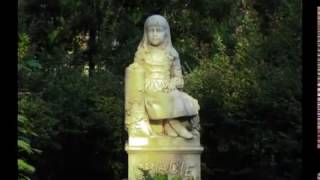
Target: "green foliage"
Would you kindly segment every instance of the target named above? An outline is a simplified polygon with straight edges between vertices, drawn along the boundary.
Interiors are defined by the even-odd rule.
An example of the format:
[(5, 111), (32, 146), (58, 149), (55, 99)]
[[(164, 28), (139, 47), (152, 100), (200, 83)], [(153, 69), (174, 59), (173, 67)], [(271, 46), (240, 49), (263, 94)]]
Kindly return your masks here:
[[(255, 172), (260, 172), (282, 166), (301, 167), (299, 156), (301, 152), (301, 139), (296, 139), (301, 132), (301, 66), (295, 63), (301, 61), (300, 45), (301, 41), (297, 38), (295, 42), (289, 43), (281, 40), (287, 39), (294, 40), (298, 31), (292, 31), (282, 25), (288, 22), (278, 22), (279, 27), (274, 29), (277, 33), (266, 37), (259, 29), (258, 16), (254, 9), (247, 7), (238, 18), (233, 35), (234, 46), (228, 47), (219, 34), (215, 34), (214, 39), (217, 53), (211, 57), (204, 59), (196, 69), (187, 75), (186, 80), (187, 91), (199, 99), (202, 108), (200, 115), (203, 127), (202, 136), (203, 144), (208, 144), (204, 159), (213, 159), (213, 163), (207, 162), (206, 164), (211, 167), (223, 167), (225, 172), (232, 172), (236, 169), (243, 169), (254, 167)], [(271, 179), (279, 178), (286, 173), (273, 170), (272, 173), (258, 178)], [(287, 168), (287, 175), (294, 172), (297, 168)], [(287, 49), (297, 49), (290, 52), (290, 59), (288, 57)], [(216, 171), (207, 169), (205, 173), (211, 174)], [(273, 50), (277, 50), (277, 55), (273, 54)], [(230, 160), (234, 164), (227, 164)], [(283, 8), (279, 13), (284, 13)]]
[(153, 178), (155, 180), (168, 180), (168, 175), (164, 174), (155, 174)]
[(170, 179), (171, 180), (182, 180), (182, 177), (177, 175), (171, 175), (168, 173), (163, 172), (161, 173), (158, 172), (154, 173), (150, 173), (151, 170), (140, 168), (139, 169), (142, 173), (142, 179), (145, 180), (166, 180)]
[(29, 164), (24, 161), (25, 160), (19, 159), (18, 160), (18, 169), (20, 172), (29, 173), (33, 173), (35, 170), (35, 168)]
[(42, 152), (41, 151), (32, 147), (29, 139), (33, 136), (37, 136), (37, 134), (33, 132), (33, 127), (29, 120), (23, 115), (22, 114), (18, 114), (18, 138), (17, 142), (18, 148), (18, 158), (17, 163), (18, 165), (19, 179), (29, 179), (29, 175), (33, 174), (35, 171), (35, 167), (29, 163), (28, 162), (30, 156), (34, 156), (34, 152), (38, 154)]
[(22, 150), (20, 151), (24, 151), (28, 153), (29, 154), (33, 153), (32, 152), (30, 144), (27, 143), (27, 142), (20, 140), (18, 140), (18, 147)]
[(174, 180), (182, 180), (182, 177), (178, 176), (175, 176), (170, 179)]
[[(123, 170), (123, 165), (117, 162), (123, 152), (123, 125), (122, 121), (123, 117), (122, 113), (123, 101), (116, 98), (122, 92), (117, 92), (114, 88), (118, 89), (120, 85), (115, 78), (104, 73), (97, 73), (95, 77), (89, 80), (87, 76), (82, 76), (80, 72), (75, 72), (64, 69), (56, 75), (56, 79), (52, 80), (40, 97), (36, 96), (30, 96), (20, 103), (20, 108), (25, 110), (29, 117), (33, 117), (32, 122), (37, 128), (35, 131), (40, 135), (36, 139), (36, 143), (39, 148), (52, 151), (49, 155), (57, 158), (43, 162), (44, 167), (51, 164), (61, 163), (60, 157), (64, 153), (72, 153), (70, 152), (64, 152), (62, 148), (72, 147), (78, 149), (68, 156), (71, 158), (80, 159), (87, 152), (86, 156), (90, 156), (89, 162), (95, 160), (96, 165), (91, 165), (91, 171), (96, 171), (105, 172), (105, 169), (100, 169), (104, 167), (108, 169), (118, 177)], [(81, 146), (88, 146), (87, 150)], [(109, 86), (103, 86), (106, 82)]]
[(25, 33), (23, 33), (19, 36), (18, 49), (18, 59), (21, 60), (25, 57), (27, 52), (28, 52), (28, 49), (30, 45), (30, 40), (29, 36)]

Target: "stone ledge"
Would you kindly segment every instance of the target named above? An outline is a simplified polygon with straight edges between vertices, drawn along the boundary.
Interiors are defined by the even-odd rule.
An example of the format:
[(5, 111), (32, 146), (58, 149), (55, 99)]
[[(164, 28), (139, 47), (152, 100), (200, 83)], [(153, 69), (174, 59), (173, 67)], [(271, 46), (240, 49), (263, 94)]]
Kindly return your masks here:
[(188, 140), (178, 137), (174, 138), (172, 137), (162, 136), (159, 136), (155, 137), (129, 137), (129, 142), (127, 142), (125, 146), (125, 150), (129, 153), (148, 152), (153, 152), (174, 153), (180, 153), (197, 154), (201, 153), (204, 149), (200, 144), (199, 139), (194, 139)]
[(129, 139), (127, 144), (131, 147), (161, 147), (159, 148), (166, 147), (196, 147), (201, 146), (199, 137), (197, 137), (193, 139), (187, 140), (183, 138), (179, 137), (158, 136), (152, 136), (150, 137), (129, 137)]
[(185, 154), (183, 153), (192, 154), (197, 154), (201, 153), (204, 149), (204, 148), (200, 146), (196, 147), (159, 147), (150, 147), (132, 146), (128, 146), (128, 144), (126, 144), (125, 149), (129, 154), (136, 153), (151, 152), (155, 152), (162, 153), (160, 152), (167, 153), (172, 153)]

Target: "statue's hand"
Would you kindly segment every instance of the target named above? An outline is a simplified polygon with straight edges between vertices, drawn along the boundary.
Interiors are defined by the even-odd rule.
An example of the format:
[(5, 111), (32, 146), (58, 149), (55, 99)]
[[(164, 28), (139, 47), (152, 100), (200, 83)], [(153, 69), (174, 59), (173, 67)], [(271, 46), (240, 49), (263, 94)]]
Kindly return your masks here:
[(176, 85), (175, 81), (171, 80), (168, 86), (168, 89), (171, 91), (176, 89)]
[(172, 90), (177, 89), (182, 89), (184, 84), (183, 79), (181, 78), (175, 77), (171, 79), (169, 84), (169, 88)]

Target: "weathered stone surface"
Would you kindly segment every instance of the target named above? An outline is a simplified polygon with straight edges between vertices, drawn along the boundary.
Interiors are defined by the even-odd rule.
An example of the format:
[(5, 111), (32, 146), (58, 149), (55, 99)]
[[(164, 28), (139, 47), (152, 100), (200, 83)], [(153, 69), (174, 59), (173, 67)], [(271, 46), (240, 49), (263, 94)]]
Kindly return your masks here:
[(179, 137), (175, 138), (167, 137), (131, 137), (128, 144), (126, 144), (126, 150), (129, 156), (128, 162), (129, 166), (128, 176), (129, 180), (136, 180), (143, 179), (143, 171), (149, 171), (149, 173), (153, 175), (157, 173), (163, 173), (169, 175), (169, 179), (176, 176), (180, 177), (184, 180), (192, 179), (195, 180), (201, 180), (201, 170), (200, 166), (201, 164), (200, 155), (203, 150), (203, 147), (201, 147), (197, 139), (189, 140)]

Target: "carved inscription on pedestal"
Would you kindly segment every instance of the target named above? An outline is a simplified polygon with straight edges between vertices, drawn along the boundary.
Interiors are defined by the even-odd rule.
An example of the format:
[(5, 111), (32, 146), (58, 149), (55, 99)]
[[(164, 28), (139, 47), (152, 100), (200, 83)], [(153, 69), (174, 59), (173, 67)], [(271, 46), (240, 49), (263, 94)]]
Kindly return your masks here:
[(137, 179), (142, 179), (143, 173), (144, 172), (148, 171), (148, 173), (153, 174), (167, 174), (169, 175), (182, 177), (184, 179), (195, 179), (194, 175), (196, 174), (195, 169), (195, 165), (181, 161), (176, 161), (172, 160), (168, 162), (156, 162), (158, 163), (152, 162), (142, 162), (136, 166), (135, 170)]

